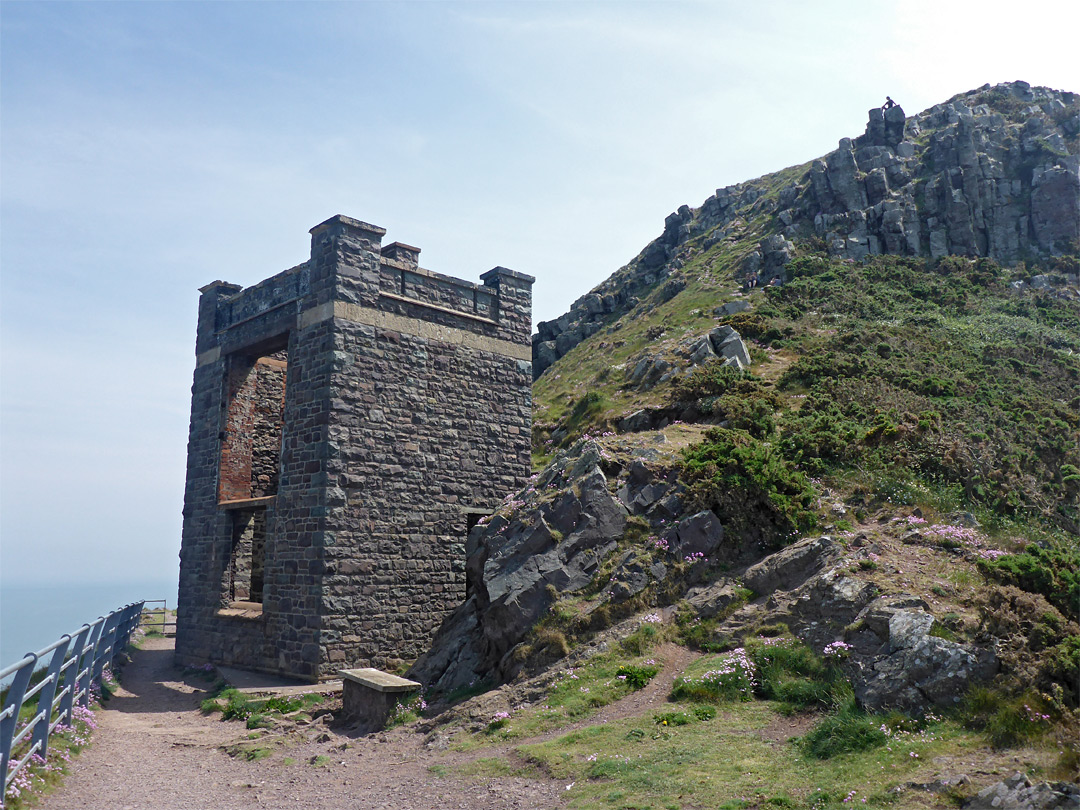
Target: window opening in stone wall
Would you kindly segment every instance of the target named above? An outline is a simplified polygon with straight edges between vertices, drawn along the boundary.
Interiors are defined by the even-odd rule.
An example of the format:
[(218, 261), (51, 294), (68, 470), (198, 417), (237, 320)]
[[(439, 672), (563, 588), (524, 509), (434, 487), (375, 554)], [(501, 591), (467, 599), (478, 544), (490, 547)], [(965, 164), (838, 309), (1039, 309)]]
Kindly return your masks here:
[(263, 603), (264, 566), (266, 537), (266, 510), (261, 508), (230, 510), (231, 524), (231, 553), (223, 584), (223, 601), (226, 606), (237, 602)]
[(285, 348), (266, 354), (234, 354), (229, 359), (226, 384), (227, 388), (220, 460), (219, 501), (224, 502), (273, 496), (277, 493), (280, 464), (288, 356)]

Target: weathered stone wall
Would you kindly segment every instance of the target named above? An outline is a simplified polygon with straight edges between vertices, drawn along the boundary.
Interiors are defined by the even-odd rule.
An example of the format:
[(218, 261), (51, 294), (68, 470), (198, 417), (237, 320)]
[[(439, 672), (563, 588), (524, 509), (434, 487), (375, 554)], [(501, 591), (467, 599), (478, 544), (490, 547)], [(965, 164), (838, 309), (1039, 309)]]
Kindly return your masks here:
[[(318, 679), (344, 667), (377, 666), (419, 655), (444, 616), (464, 598), (464, 542), (469, 511), (488, 510), (523, 483), (529, 472), (531, 278), (499, 267), (483, 275), (480, 286), (418, 268), (418, 249), (398, 243), (381, 247), (382, 229), (337, 216), (313, 229), (310, 261), (244, 291), (218, 281), (202, 290), (182, 546), (177, 655), (182, 662), (212, 661)], [(284, 346), (287, 368), (276, 495), (265, 462), (272, 440), (254, 438), (250, 502), (221, 505), (217, 497), (224, 422), (229, 416), (229, 358), (268, 356)], [(227, 512), (238, 507), (260, 509), (265, 521), (262, 606), (221, 602), (232, 563), (233, 522)], [(277, 383), (267, 375), (259, 402), (268, 403)]]

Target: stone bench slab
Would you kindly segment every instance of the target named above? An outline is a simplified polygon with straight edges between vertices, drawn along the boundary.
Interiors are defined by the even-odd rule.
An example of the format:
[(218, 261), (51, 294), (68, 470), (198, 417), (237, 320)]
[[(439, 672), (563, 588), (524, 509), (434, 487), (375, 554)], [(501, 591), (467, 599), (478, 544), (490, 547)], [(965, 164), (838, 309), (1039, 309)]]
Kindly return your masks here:
[(422, 684), (371, 668), (340, 670), (343, 685), (342, 700), (342, 712), (345, 717), (369, 730), (382, 729), (400, 700), (409, 700), (410, 694), (422, 690)]
[(372, 668), (361, 668), (338, 671), (344, 682), (350, 682), (379, 692), (390, 693), (398, 693), (412, 691), (420, 689), (422, 685), (417, 682), (409, 680)]

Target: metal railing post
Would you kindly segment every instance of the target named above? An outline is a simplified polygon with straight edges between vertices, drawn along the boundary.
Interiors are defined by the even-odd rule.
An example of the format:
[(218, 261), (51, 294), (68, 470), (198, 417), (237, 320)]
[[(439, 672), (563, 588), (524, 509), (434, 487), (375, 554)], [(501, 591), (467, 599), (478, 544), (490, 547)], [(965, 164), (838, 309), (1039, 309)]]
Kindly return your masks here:
[(53, 707), (53, 702), (60, 674), (60, 669), (64, 661), (72, 637), (66, 633), (61, 639), (61, 644), (54, 649), (46, 677), (44, 686), (38, 694), (38, 711), (39, 715), (44, 712), (43, 718), (36, 723), (33, 734), (33, 742), (35, 746), (40, 745), (38, 752), (41, 757), (46, 757), (47, 753), (48, 737), (51, 731)]
[[(8, 765), (11, 757), (12, 742), (26, 689), (37, 661), (37, 654), (29, 653), (19, 665), (5, 699), (3, 708), (0, 712), (0, 787), (4, 788), (0, 796), (6, 795), (7, 782), (9, 775)], [(28, 664), (25, 659), (31, 659)]]
[(100, 617), (91, 626), (91, 634), (86, 645), (79, 653), (79, 658), (77, 687), (78, 691), (76, 696), (81, 707), (88, 708), (90, 700), (90, 689), (92, 678), (94, 655), (100, 635), (104, 626), (104, 618)]
[(119, 613), (113, 612), (106, 618), (94, 654), (93, 670), (91, 682), (100, 684), (104, 668), (111, 660), (111, 656), (107, 657), (114, 648), (117, 626), (119, 622)]
[(61, 693), (61, 702), (59, 718), (66, 725), (74, 725), (73, 715), (74, 701), (78, 690), (81, 654), (91, 629), (90, 625), (84, 624), (76, 636), (67, 668), (64, 673), (64, 681)]

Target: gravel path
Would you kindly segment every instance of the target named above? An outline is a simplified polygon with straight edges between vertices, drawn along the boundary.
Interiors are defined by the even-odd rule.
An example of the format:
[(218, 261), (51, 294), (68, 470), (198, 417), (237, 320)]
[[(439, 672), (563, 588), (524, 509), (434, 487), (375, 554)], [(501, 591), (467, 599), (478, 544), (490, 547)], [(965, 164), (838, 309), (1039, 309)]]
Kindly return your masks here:
[[(469, 808), (477, 810), (516, 810), (564, 807), (566, 786), (560, 781), (515, 777), (473, 781), (453, 775), (473, 759), (512, 755), (513, 746), (486, 746), (472, 753), (427, 749), (422, 735), (403, 729), (352, 738), (318, 723), (275, 737), (282, 750), (259, 762), (231, 756), (225, 751), (249, 734), (239, 723), (223, 723), (198, 711), (204, 695), (197, 680), (186, 681), (172, 665), (172, 639), (148, 639), (123, 671), (122, 688), (97, 715), (99, 725), (91, 746), (75, 759), (63, 786), (45, 800), (45, 810), (235, 810), (239, 808), (318, 808), (322, 810), (423, 810)], [(674, 677), (693, 656), (682, 648), (667, 645), (656, 654), (666, 660), (664, 669), (649, 686), (570, 728), (606, 722), (648, 712), (663, 704)], [(557, 737), (572, 729), (564, 728), (515, 745)]]
[[(121, 690), (97, 716), (99, 725), (91, 746), (75, 759), (63, 786), (46, 799), (46, 810), (230, 810), (241, 808), (318, 808), (322, 810), (430, 810), (434, 808), (492, 810), (563, 807), (561, 782), (508, 778), (480, 784), (453, 776), (453, 769), (471, 759), (467, 754), (425, 751), (422, 736), (401, 731), (355, 738), (336, 735), (318, 724), (288, 736), (282, 754), (258, 762), (230, 756), (223, 748), (246, 737), (244, 726), (205, 716), (198, 710), (205, 693), (186, 682), (172, 664), (172, 639), (148, 639), (123, 672)], [(331, 757), (325, 766), (310, 764), (317, 757)], [(296, 761), (284, 765), (284, 755)]]

